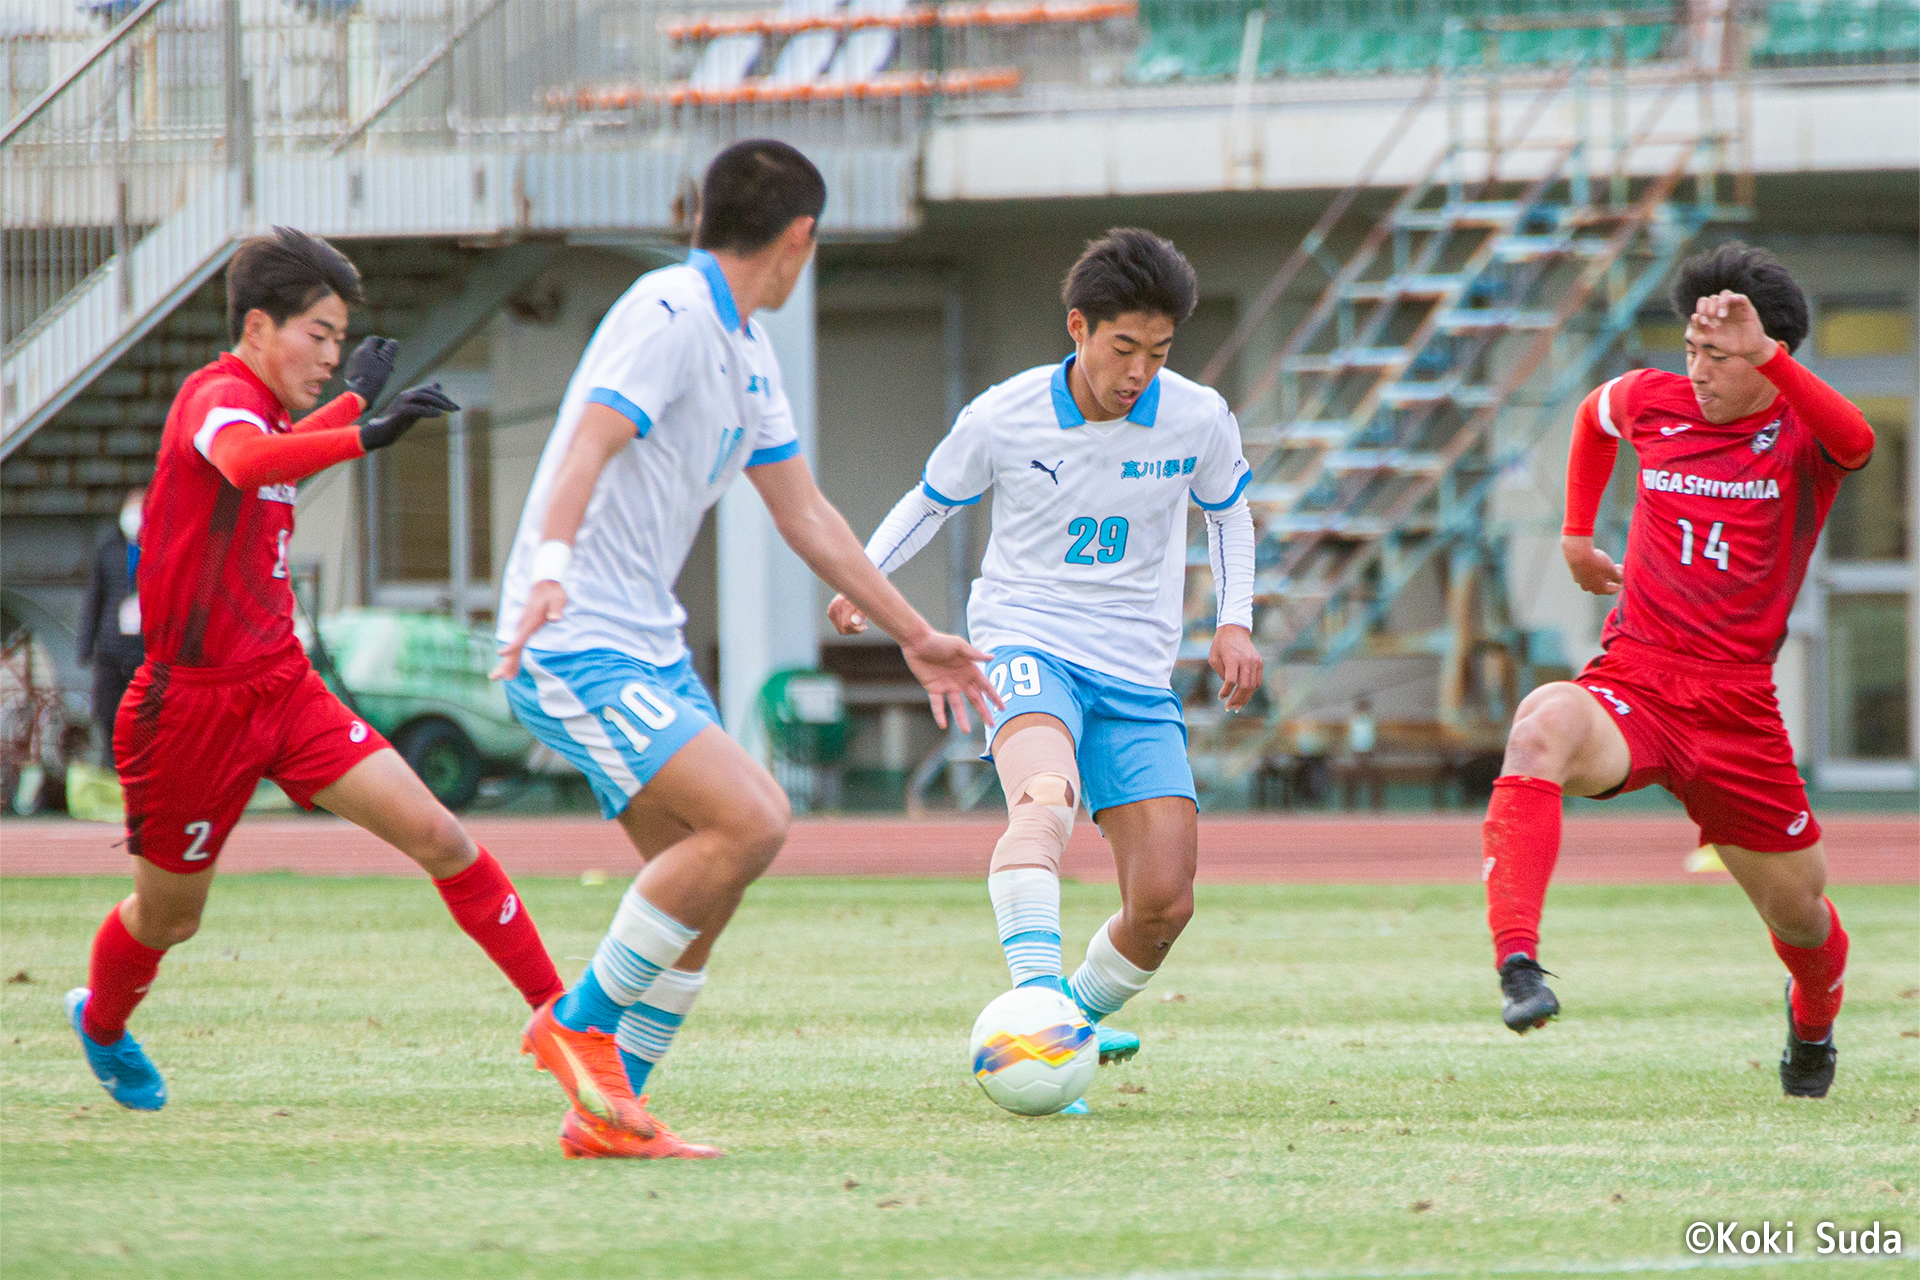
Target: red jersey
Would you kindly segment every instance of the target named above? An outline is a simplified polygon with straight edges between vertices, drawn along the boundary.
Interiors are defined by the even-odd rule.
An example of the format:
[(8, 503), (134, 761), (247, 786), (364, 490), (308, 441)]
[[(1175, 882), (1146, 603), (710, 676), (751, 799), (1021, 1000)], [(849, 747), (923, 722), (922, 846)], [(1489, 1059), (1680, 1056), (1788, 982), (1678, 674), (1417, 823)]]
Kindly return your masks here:
[(144, 508), (138, 581), (145, 650), (149, 663), (197, 667), (231, 666), (282, 651), (299, 654), (292, 623), (294, 602), (288, 578), (288, 545), (293, 529), (298, 486), (290, 482), (243, 491), (228, 481), (208, 458), (215, 436), (224, 428), (282, 434), (292, 427), (289, 411), (242, 360), (228, 352), (188, 377), (172, 403)]
[(1630, 443), (1638, 456), (1638, 506), (1631, 521), (1621, 594), (1603, 629), (1603, 647), (1621, 635), (1657, 649), (1718, 662), (1771, 664), (1786, 637), (1787, 621), (1845, 469), (1833, 460), (1783, 394), (1762, 412), (1729, 423), (1711, 424), (1702, 415), (1687, 377), (1658, 370), (1638, 370), (1605, 383), (1582, 403), (1575, 430), (1597, 430)]

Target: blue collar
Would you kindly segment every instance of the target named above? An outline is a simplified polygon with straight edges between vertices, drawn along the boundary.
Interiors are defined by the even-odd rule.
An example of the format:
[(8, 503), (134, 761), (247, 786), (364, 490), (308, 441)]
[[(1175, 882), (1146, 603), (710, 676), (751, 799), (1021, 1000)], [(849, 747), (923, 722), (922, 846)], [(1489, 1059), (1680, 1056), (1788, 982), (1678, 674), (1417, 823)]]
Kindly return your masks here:
[(716, 311), (724, 327), (730, 330), (737, 329), (744, 333), (749, 331), (739, 315), (729, 284), (717, 261), (712, 254), (704, 250), (694, 249), (690, 253), (686, 264), (702, 272), (708, 282)]
[[(1085, 425), (1087, 421), (1079, 410), (1068, 385), (1068, 372), (1077, 357), (1070, 354), (1054, 371), (1051, 382), (1052, 398), (1059, 426), (1063, 430)], [(1148, 386), (1136, 400), (1133, 407), (1126, 416), (1126, 420), (1151, 429), (1155, 425), (1161, 389), (1157, 373)]]

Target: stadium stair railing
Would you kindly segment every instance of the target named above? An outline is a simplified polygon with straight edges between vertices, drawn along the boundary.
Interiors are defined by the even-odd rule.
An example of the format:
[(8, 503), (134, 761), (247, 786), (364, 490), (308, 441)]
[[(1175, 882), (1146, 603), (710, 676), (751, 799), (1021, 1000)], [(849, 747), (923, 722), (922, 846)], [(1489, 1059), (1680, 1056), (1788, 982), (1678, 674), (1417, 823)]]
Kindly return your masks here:
[[(705, 157), (745, 127), (806, 136), (835, 193), (822, 226), (867, 235), (900, 234), (915, 224), (913, 137), (894, 124), (797, 105), (791, 118), (710, 121), (662, 141), (657, 118), (562, 119), (541, 104), (561, 86), (593, 79), (608, 65), (638, 63), (656, 84), (668, 80), (658, 5), (615, 0), (452, 0), (430, 6), (365, 6), (342, 18), (332, 5), (259, 5), (239, 0), (142, 0), (101, 13), (114, 24), (89, 45), (67, 36), (59, 47), (84, 50), (0, 128), (0, 233), (7, 247), (0, 301), (0, 459), (11, 456), (110, 369), (122, 384), (163, 366), (128, 354), (218, 273), (242, 238), (282, 223), (345, 240), (404, 239), (484, 246), (485, 260), (443, 283), (445, 304), (413, 331), (447, 338), (484, 320), (564, 236), (674, 237), (691, 213), (685, 194)], [(94, 441), (96, 488), (121, 485), (131, 474), (114, 459), (145, 440)], [(793, 81), (803, 88), (830, 80), (831, 48), (792, 58)], [(847, 11), (807, 8), (797, 21), (836, 21)], [(409, 341), (405, 359), (441, 354), (433, 344)], [(89, 446), (75, 437), (71, 472), (77, 475)], [(128, 424), (100, 411), (94, 434)], [(43, 499), (90, 509), (95, 495)]]
[[(1498, 478), (1523, 460), (1628, 333), (1678, 256), (1708, 223), (1744, 219), (1746, 180), (1727, 171), (1742, 126), (1715, 123), (1713, 91), (1695, 70), (1678, 67), (1624, 132), (1624, 96), (1604, 144), (1589, 131), (1593, 69), (1572, 66), (1551, 77), (1512, 125), (1491, 137), (1465, 131), (1461, 76), (1435, 77), (1283, 266), (1200, 377), (1217, 382), (1301, 271), (1315, 263), (1330, 277), (1322, 293), (1236, 404), (1253, 478), (1246, 492), (1256, 521), (1255, 639), (1271, 667), (1263, 717), (1221, 717), (1205, 699), (1192, 699), (1189, 717), (1196, 771), (1204, 785), (1237, 785), (1287, 748), (1291, 725), (1335, 667), (1352, 656), (1438, 655), (1440, 721), (1465, 745), (1493, 743), (1526, 674), (1528, 637), (1514, 625), (1504, 596), (1503, 535), (1488, 505)], [(1443, 89), (1451, 99), (1452, 135), (1343, 261), (1326, 248), (1373, 174)], [(1400, 595), (1436, 559), (1443, 560), (1444, 623), (1428, 634), (1387, 636), (1383, 624)], [(1214, 623), (1204, 538), (1189, 545), (1188, 627), (1180, 657), (1190, 672), (1207, 657)], [(1474, 658), (1492, 648), (1505, 654), (1505, 688), (1475, 690)], [(1503, 179), (1502, 163), (1531, 176)], [(1736, 200), (1721, 198), (1730, 175)]]

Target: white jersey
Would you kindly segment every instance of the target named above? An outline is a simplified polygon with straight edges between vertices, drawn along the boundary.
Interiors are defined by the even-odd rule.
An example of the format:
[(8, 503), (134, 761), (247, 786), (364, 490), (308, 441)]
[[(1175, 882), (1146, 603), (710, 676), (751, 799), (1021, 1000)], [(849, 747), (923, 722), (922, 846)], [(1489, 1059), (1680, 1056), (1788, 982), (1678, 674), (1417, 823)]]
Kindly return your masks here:
[(1170, 680), (1182, 633), (1189, 496), (1207, 511), (1222, 511), (1238, 503), (1252, 472), (1242, 454), (1238, 424), (1218, 392), (1163, 369), (1123, 420), (1088, 423), (1067, 388), (1072, 356), (1063, 364), (1031, 369), (987, 390), (967, 407), (929, 459), (922, 482), (926, 497), (947, 506), (970, 505), (995, 487), (991, 537), (968, 610), (970, 640), (981, 649), (1023, 645), (1129, 682), (1165, 688)]
[(532, 567), (555, 481), (586, 405), (605, 404), (634, 423), (638, 435), (606, 465), (592, 493), (565, 578), (568, 604), (561, 620), (544, 624), (528, 642), (531, 649), (564, 652), (610, 647), (656, 665), (671, 665), (686, 654), (681, 629), (687, 616), (672, 590), (705, 513), (745, 468), (781, 461), (800, 453), (796, 431), (771, 343), (760, 324), (742, 322), (724, 276), (712, 256), (696, 249), (687, 264), (649, 272), (634, 283), (602, 320), (571, 379), (529, 493), (505, 571), (497, 634), (503, 644), (512, 640), (531, 587)]

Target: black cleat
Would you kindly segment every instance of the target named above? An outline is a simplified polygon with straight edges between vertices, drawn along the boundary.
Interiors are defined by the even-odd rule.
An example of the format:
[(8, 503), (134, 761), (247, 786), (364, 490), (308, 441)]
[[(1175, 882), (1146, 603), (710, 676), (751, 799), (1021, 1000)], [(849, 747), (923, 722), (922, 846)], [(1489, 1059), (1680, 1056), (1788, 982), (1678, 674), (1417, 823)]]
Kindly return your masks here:
[(1503, 1020), (1506, 1026), (1517, 1034), (1524, 1034), (1530, 1029), (1542, 1027), (1560, 1012), (1559, 1002), (1543, 980), (1544, 976), (1553, 976), (1525, 953), (1514, 953), (1503, 962), (1498, 970), (1503, 998)]
[(1794, 1026), (1791, 1005), (1792, 978), (1786, 984), (1787, 1002), (1788, 1037), (1779, 1064), (1779, 1073), (1784, 1095), (1798, 1097), (1825, 1098), (1835, 1076), (1837, 1053), (1831, 1033), (1821, 1042), (1807, 1042), (1799, 1039)]

